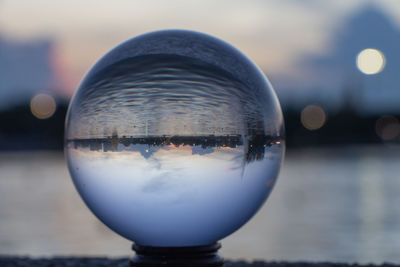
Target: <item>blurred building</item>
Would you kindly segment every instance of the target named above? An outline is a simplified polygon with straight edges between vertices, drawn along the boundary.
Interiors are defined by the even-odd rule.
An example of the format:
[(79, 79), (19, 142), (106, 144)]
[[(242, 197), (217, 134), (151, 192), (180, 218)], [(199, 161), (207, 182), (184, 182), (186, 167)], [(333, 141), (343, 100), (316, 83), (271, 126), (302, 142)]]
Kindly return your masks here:
[(54, 65), (54, 60), (52, 50), (53, 46), (51, 41), (46, 40), (17, 42), (4, 39), (0, 35), (0, 110), (29, 101), (33, 94), (40, 92), (50, 92), (57, 83), (57, 76)]
[[(311, 102), (320, 103), (329, 109), (337, 110), (350, 107), (363, 114), (378, 114), (387, 113), (396, 114), (400, 113), (400, 91), (398, 86), (400, 82), (399, 70), (400, 66), (400, 31), (385, 13), (379, 7), (369, 4), (360, 9), (341, 24), (332, 35), (326, 52), (321, 55), (305, 55), (300, 63), (307, 73), (298, 88), (289, 90), (295, 93), (288, 98), (282, 98), (288, 101), (285, 105), (303, 107)], [(373, 55), (360, 62), (360, 56), (362, 52), (368, 49), (376, 53), (377, 60)], [(363, 70), (363, 67), (372, 69), (372, 71)]]

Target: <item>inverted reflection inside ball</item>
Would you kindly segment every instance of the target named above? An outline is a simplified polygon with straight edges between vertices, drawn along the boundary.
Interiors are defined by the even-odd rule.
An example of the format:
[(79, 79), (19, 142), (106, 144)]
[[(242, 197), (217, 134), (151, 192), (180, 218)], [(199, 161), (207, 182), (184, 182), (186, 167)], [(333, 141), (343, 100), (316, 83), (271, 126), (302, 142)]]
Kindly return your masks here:
[(164, 31), (137, 37), (114, 49), (94, 66), (80, 86), (71, 103), (67, 119), (66, 146), (69, 168), (78, 191), (89, 207), (107, 226), (127, 238), (139, 244), (149, 246), (195, 246), (211, 244), (235, 231), (254, 215), (272, 190), (281, 164), (283, 147), (283, 122), (279, 104), (271, 87), (261, 72), (242, 54), (227, 44), (206, 35), (184, 31)]

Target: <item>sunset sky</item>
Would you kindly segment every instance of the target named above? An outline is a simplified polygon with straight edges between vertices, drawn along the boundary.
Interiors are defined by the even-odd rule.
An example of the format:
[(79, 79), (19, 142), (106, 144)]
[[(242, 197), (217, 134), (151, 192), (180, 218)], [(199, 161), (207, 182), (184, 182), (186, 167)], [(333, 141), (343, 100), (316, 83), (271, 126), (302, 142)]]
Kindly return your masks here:
[[(252, 59), (265, 71), (272, 81), (279, 80), (278, 87), (289, 87), (301, 77), (305, 75), (299, 66), (298, 59), (306, 54), (322, 54), (330, 48), (331, 35), (339, 29), (340, 23), (359, 8), (368, 4), (372, 4), (386, 13), (392, 22), (400, 29), (400, 5), (398, 0), (383, 0), (323, 1), (311, 0), (297, 1), (291, 0), (255, 1), (211, 1), (185, 1), (181, 0), (161, 1), (127, 1), (122, 0), (112, 1), (80, 1), (76, 0), (62, 1), (39, 0), (35, 1), (23, 0), (0, 0), (0, 36), (6, 40), (19, 41), (42, 39), (52, 40), (55, 45), (55, 58), (62, 74), (68, 78), (68, 94), (72, 94), (84, 74), (100, 57), (119, 43), (132, 37), (150, 31), (171, 28), (181, 28), (204, 32), (222, 39), (234, 45)], [(275, 78), (281, 76), (291, 76), (291, 80)]]

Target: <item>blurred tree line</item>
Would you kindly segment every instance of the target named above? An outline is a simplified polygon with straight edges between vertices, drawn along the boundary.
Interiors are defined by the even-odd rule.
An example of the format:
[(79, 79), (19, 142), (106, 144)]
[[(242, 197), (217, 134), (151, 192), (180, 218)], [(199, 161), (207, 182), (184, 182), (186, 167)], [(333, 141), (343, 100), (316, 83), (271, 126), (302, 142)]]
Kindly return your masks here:
[[(380, 116), (360, 116), (351, 109), (345, 109), (335, 114), (328, 115), (325, 123), (321, 128), (314, 130), (309, 130), (304, 127), (301, 121), (301, 111), (288, 108), (283, 110), (284, 114), (286, 130), (286, 140), (288, 148), (311, 146), (327, 146), (378, 143), (383, 142), (376, 132), (376, 123)], [(29, 105), (22, 105), (0, 112), (0, 150), (37, 150), (42, 149), (61, 150), (63, 146), (64, 125), (67, 108), (67, 102), (59, 103), (54, 115), (47, 119), (37, 119), (31, 112)], [(398, 140), (398, 137), (391, 142)]]

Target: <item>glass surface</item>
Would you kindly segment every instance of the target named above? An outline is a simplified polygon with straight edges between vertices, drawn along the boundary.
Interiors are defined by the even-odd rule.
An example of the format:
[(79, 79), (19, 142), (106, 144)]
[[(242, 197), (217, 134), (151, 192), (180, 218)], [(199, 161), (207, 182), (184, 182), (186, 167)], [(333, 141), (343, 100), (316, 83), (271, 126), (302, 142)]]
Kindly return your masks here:
[(250, 60), (230, 45), (210, 36), (194, 32), (173, 30), (150, 33), (129, 40), (108, 53), (88, 73), (72, 99), (66, 121), (65, 148), (69, 169), (76, 187), (87, 205), (102, 222), (121, 235), (141, 245), (156, 246), (193, 246), (210, 244), (232, 233), (250, 219), (265, 201), (274, 186), (282, 160), (284, 148), (284, 136), (283, 119), (278, 101), (272, 88), (264, 75)]

